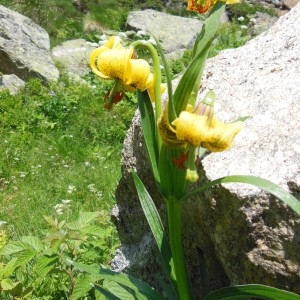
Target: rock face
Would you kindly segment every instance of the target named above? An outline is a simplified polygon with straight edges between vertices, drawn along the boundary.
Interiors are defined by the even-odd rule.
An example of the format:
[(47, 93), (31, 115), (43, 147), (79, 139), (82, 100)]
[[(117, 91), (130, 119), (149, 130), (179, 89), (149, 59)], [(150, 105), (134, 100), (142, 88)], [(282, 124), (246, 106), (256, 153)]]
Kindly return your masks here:
[[(217, 116), (223, 120), (229, 122), (246, 115), (252, 116), (246, 123), (245, 129), (239, 134), (232, 149), (222, 153), (214, 153), (204, 158), (200, 167), (201, 182), (205, 182), (229, 175), (255, 175), (272, 181), (299, 197), (300, 191), (300, 42), (300, 4), (283, 16), (267, 31), (252, 40), (242, 47), (221, 52), (218, 56), (208, 60), (199, 97), (207, 90), (213, 88), (217, 95), (215, 110)], [(272, 196), (254, 187), (240, 184), (225, 184), (214, 188), (186, 202), (184, 212), (184, 244), (191, 279), (198, 299), (201, 299), (199, 292), (199, 267), (198, 254), (203, 253), (212, 289), (234, 284), (256, 283), (265, 284), (295, 292), (300, 294), (300, 217)], [(134, 119), (124, 144), (122, 170), (122, 176), (117, 191), (117, 208), (112, 212), (123, 244), (112, 265), (119, 270), (127, 270), (158, 287), (160, 277), (157, 250), (149, 236), (149, 230), (139, 203), (129, 171), (134, 168), (155, 200), (159, 210), (164, 212), (164, 204), (155, 187), (148, 167), (142, 141), (138, 115)]]
[(59, 78), (59, 73), (51, 57), (49, 37), (46, 31), (26, 17), (5, 7), (0, 4), (0, 72), (7, 75), (14, 74), (23, 80), (26, 80), (33, 77), (38, 77), (46, 81), (55, 81)]
[(12, 74), (13, 75), (4, 75), (0, 76), (0, 91), (3, 89), (8, 89), (9, 93), (12, 95), (16, 94), (21, 87), (26, 83), (18, 77), (16, 75)]
[(52, 49), (52, 53), (55, 59), (56, 60), (62, 63), (62, 65), (66, 68), (67, 72), (76, 74), (80, 76), (84, 76), (90, 72), (90, 69), (88, 65), (88, 60), (91, 53), (95, 48), (90, 43), (83, 39), (78, 39), (67, 41), (57, 46)]
[(196, 37), (199, 32), (202, 28), (203, 22), (194, 19), (175, 16), (149, 9), (147, 10), (130, 12), (128, 16), (126, 26), (128, 30), (141, 30), (147, 33), (156, 37), (162, 42), (162, 46), (166, 54), (176, 51), (191, 48)]

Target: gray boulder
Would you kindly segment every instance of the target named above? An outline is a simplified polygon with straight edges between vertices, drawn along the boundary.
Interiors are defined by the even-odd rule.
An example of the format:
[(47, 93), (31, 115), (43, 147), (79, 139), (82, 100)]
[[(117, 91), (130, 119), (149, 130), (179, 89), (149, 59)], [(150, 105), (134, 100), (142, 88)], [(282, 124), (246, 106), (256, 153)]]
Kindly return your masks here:
[(15, 75), (13, 74), (11, 75), (0, 75), (0, 91), (4, 89), (8, 89), (9, 93), (12, 95), (16, 94), (22, 86), (26, 83)]
[(90, 69), (88, 63), (89, 57), (91, 53), (95, 48), (95, 45), (92, 44), (83, 39), (75, 39), (77, 40), (72, 40), (64, 42), (57, 46), (52, 49), (52, 53), (55, 60), (61, 63), (62, 65), (68, 73), (76, 74), (79, 76), (83, 76), (89, 73)]
[(0, 72), (7, 75), (14, 74), (23, 80), (26, 80), (30, 78), (37, 77), (45, 81), (56, 81), (59, 76), (59, 71), (55, 66), (51, 56), (49, 37), (47, 32), (28, 18), (1, 5), (0, 6)]
[(196, 37), (202, 27), (203, 22), (195, 19), (171, 15), (153, 10), (147, 9), (148, 10), (130, 12), (127, 19), (126, 26), (127, 30), (143, 31), (155, 37), (162, 42), (162, 46), (166, 54), (168, 54), (179, 50), (191, 48)]
[[(215, 111), (218, 117), (225, 121), (230, 122), (242, 116), (251, 115), (251, 119), (247, 120), (245, 128), (237, 137), (234, 147), (229, 151), (211, 154), (204, 158), (199, 168), (201, 184), (228, 175), (255, 175), (272, 181), (298, 197), (300, 193), (300, 44), (300, 4), (283, 16), (267, 31), (252, 40), (242, 47), (221, 52), (218, 56), (208, 60), (199, 99), (206, 90), (213, 88), (217, 95)], [(185, 252), (190, 275), (197, 299), (201, 299), (199, 288), (199, 252), (204, 257), (212, 289), (235, 284), (256, 283), (265, 284), (300, 293), (300, 218), (280, 201), (257, 188), (243, 184), (223, 184), (203, 193), (186, 202), (183, 215)], [(122, 157), (122, 176), (117, 191), (117, 206), (113, 211), (113, 217), (118, 228), (122, 244), (112, 266), (118, 270), (128, 271), (156, 286), (160, 286), (159, 281), (163, 275), (159, 270), (158, 252), (154, 243), (149, 237), (149, 228), (143, 216), (130, 173), (130, 168), (136, 171), (155, 200), (158, 208), (164, 217), (164, 204), (154, 184), (146, 159), (138, 115), (136, 115), (126, 137)], [(146, 248), (146, 255), (142, 255)]]

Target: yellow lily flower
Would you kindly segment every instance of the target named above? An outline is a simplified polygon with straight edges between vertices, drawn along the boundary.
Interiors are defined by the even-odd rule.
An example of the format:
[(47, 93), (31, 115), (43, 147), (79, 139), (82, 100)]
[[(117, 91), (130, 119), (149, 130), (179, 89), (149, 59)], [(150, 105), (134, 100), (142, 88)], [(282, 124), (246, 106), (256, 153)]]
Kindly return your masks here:
[[(118, 81), (118, 86), (122, 87), (129, 92), (142, 91), (147, 90), (152, 101), (154, 101), (154, 77), (150, 70), (150, 66), (146, 60), (135, 58), (135, 54), (132, 48), (127, 49), (122, 47), (120, 40), (115, 37), (111, 37), (106, 44), (96, 49), (91, 53), (89, 61), (92, 71), (102, 79), (114, 79)], [(165, 90), (164, 86), (162, 84), (162, 92)]]
[(225, 124), (214, 116), (212, 116), (209, 120), (208, 116), (202, 115), (198, 115), (192, 112), (182, 111), (177, 119), (175, 119), (172, 123), (176, 128), (176, 136), (179, 141), (184, 141), (190, 144), (195, 147), (203, 147), (207, 149), (212, 152), (220, 152), (229, 149), (232, 145), (236, 136), (240, 131), (243, 127), (243, 122), (239, 121), (233, 123)]
[[(216, 0), (188, 0), (187, 10), (191, 11), (195, 11), (201, 13), (205, 13), (218, 1)], [(226, 3), (227, 4), (235, 4), (240, 2), (240, 0), (219, 0)]]

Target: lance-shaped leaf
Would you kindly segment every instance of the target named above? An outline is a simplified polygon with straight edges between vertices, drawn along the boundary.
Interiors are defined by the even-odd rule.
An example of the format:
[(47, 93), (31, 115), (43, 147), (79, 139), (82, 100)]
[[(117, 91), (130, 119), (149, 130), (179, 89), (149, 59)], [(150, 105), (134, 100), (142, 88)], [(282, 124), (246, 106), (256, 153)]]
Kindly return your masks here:
[(156, 129), (155, 118), (153, 107), (147, 91), (142, 92), (138, 92), (138, 102), (141, 119), (141, 123), (144, 137), (145, 144), (149, 162), (156, 182), (159, 182), (158, 163), (158, 154), (157, 135), (158, 133)]
[[(162, 256), (165, 270), (171, 280), (175, 283), (175, 273), (174, 268), (170, 246), (160, 218), (159, 214), (153, 201), (142, 182), (136, 174), (133, 171), (132, 174), (141, 204), (143, 210), (146, 218), (153, 234), (158, 247)], [(177, 299), (176, 293), (174, 289), (168, 291), (169, 296), (173, 295), (172, 299)]]
[(204, 298), (204, 300), (228, 300), (245, 299), (249, 297), (253, 297), (261, 299), (276, 300), (299, 300), (300, 296), (296, 294), (283, 290), (267, 286), (255, 284), (249, 284), (251, 285), (246, 285), (229, 287), (220, 289), (213, 292)]
[(133, 290), (136, 295), (141, 295), (136, 299), (145, 299), (162, 300), (165, 298), (162, 296), (148, 284), (141, 281), (132, 276), (127, 275), (119, 273), (109, 270), (102, 266), (100, 267), (91, 266), (80, 263), (69, 261), (70, 264), (79, 269), (88, 273), (96, 276), (100, 279), (107, 279), (118, 283), (121, 285)]
[(300, 202), (292, 195), (276, 184), (270, 181), (256, 176), (246, 175), (232, 175), (217, 179), (202, 185), (201, 187), (197, 188), (190, 193), (181, 198), (180, 201), (183, 201), (197, 194), (198, 193), (215, 185), (226, 183), (245, 183), (253, 185), (258, 187), (273, 195), (284, 202), (286, 204), (300, 216)]

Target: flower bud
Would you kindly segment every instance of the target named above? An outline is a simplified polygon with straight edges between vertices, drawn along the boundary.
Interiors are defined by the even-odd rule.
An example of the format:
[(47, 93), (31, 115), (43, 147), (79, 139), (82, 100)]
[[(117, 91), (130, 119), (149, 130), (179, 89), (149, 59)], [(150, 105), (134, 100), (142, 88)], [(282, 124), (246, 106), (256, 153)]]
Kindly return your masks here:
[(212, 91), (208, 91), (205, 96), (203, 100), (196, 106), (193, 112), (194, 113), (202, 116), (206, 116), (208, 117), (208, 121), (210, 121), (214, 115), (214, 102), (216, 97), (214, 92)]

